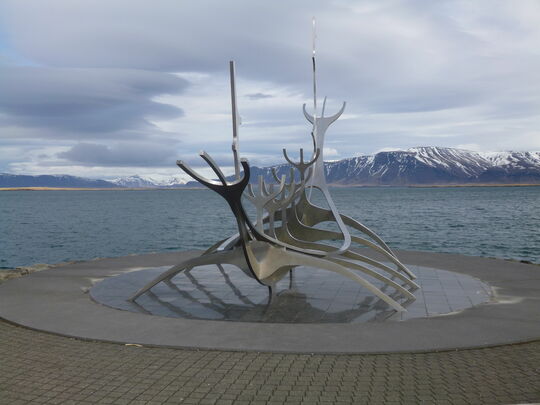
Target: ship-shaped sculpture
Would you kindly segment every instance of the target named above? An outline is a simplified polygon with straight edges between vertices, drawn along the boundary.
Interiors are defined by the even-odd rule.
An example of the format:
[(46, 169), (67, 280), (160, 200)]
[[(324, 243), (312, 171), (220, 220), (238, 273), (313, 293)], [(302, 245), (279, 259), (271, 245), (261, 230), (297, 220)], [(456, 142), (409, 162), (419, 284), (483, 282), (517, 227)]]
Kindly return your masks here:
[[(292, 283), (293, 269), (301, 267), (303, 272), (315, 267), (333, 272), (357, 282), (398, 312), (406, 310), (399, 302), (415, 300), (413, 291), (420, 287), (414, 282), (415, 277), (380, 237), (364, 225), (352, 218), (339, 213), (332, 199), (325, 179), (323, 155), (325, 134), (330, 125), (340, 117), (346, 106), (345, 102), (336, 114), (325, 117), (326, 97), (323, 103), (321, 114), (317, 115), (317, 102), (315, 72), (315, 52), (313, 52), (313, 77), (314, 109), (313, 114), (308, 114), (305, 103), (302, 111), (312, 127), (311, 136), (314, 145), (309, 158), (305, 158), (303, 148), (299, 152), (299, 160), (295, 162), (283, 148), (284, 157), (291, 167), (289, 176), (273, 174), (276, 183), (268, 184), (262, 176), (258, 176), (258, 186), (254, 188), (250, 183), (250, 167), (247, 160), (240, 157), (238, 132), (239, 118), (236, 102), (235, 73), (234, 61), (230, 61), (231, 100), (232, 104), (233, 139), (232, 148), (235, 170), (234, 181), (229, 181), (217, 164), (206, 151), (199, 154), (218, 177), (218, 181), (206, 178), (196, 172), (184, 162), (177, 160), (177, 165), (194, 179), (224, 197), (237, 221), (238, 233), (213, 245), (200, 256), (184, 261), (164, 272), (136, 292), (129, 300), (135, 300), (160, 282), (168, 282), (179, 273), (192, 270), (199, 266), (216, 265), (219, 270), (224, 263), (238, 267), (247, 275), (268, 288), (270, 304), (276, 293), (276, 283), (289, 274)], [(326, 201), (328, 210), (312, 203), (311, 192), (318, 189)], [(243, 197), (253, 204), (256, 214), (255, 224), (248, 216), (243, 204)], [(353, 244), (377, 252), (383, 261), (376, 260), (363, 254)], [(316, 225), (333, 221), (339, 231), (324, 230)], [(378, 288), (369, 278), (381, 281), (386, 288)], [(323, 241), (340, 241), (338, 248)], [(351, 228), (357, 231), (361, 236), (351, 235)]]

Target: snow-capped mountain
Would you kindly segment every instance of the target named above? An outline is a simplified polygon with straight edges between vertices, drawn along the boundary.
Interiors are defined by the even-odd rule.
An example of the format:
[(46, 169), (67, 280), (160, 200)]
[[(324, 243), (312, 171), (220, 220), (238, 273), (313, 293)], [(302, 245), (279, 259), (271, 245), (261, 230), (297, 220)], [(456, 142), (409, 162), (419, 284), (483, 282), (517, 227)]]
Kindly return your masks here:
[(156, 185), (150, 180), (141, 177), (137, 175), (132, 176), (117, 178), (111, 181), (115, 184), (121, 187), (136, 188), (143, 188), (156, 187)]
[(182, 177), (174, 176), (176, 177), (171, 177), (156, 181), (156, 185), (160, 187), (166, 187), (171, 188), (180, 187), (185, 185), (191, 180)]
[[(373, 155), (359, 156), (338, 161), (325, 163), (326, 178), (329, 184), (342, 185), (407, 185), (484, 184), (540, 184), (540, 152), (486, 152), (482, 153), (452, 148), (434, 147), (417, 147), (406, 150), (382, 152)], [(267, 181), (273, 181), (270, 168), (261, 168), (253, 167), (251, 181), (256, 182), (258, 175), (262, 174)], [(276, 166), (278, 174), (287, 174), (289, 169), (288, 165)]]
[(142, 176), (136, 175), (132, 175), (134, 176), (123, 177), (112, 180), (113, 183), (121, 187), (134, 188), (167, 188), (180, 187), (186, 184), (186, 179), (179, 177), (172, 177), (168, 178), (158, 179), (151, 177)]
[[(405, 150), (382, 152), (371, 155), (361, 156), (325, 163), (327, 182), (334, 185), (439, 185), (464, 184), (540, 184), (540, 152), (475, 152), (453, 148), (433, 147), (418, 147)], [(136, 188), (178, 188), (188, 186), (201, 186), (198, 182), (192, 181), (186, 176), (165, 178), (141, 176), (137, 175), (119, 178), (111, 181), (88, 179), (68, 175), (56, 176), (45, 175), (33, 176), (6, 174), (0, 174), (0, 187), (66, 187), (109, 188), (113, 187)], [(260, 168), (252, 165), (250, 182), (256, 183), (259, 175), (263, 175), (266, 181), (275, 182), (270, 167)], [(279, 176), (289, 173), (289, 165), (280, 165), (275, 167)]]

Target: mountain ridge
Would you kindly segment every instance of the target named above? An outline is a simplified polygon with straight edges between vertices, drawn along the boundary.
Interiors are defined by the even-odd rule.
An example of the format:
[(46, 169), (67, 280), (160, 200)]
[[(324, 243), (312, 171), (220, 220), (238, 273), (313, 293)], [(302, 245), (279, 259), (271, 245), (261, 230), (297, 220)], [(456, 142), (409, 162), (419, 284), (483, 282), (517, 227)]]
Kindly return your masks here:
[(162, 188), (175, 188), (184, 186), (188, 182), (180, 177), (176, 176), (166, 179), (158, 180), (153, 177), (149, 176), (145, 176), (133, 175), (134, 176), (120, 177), (110, 181), (120, 187), (139, 188), (157, 187)]
[[(429, 147), (417, 147), (399, 151), (385, 151), (374, 154), (354, 157), (332, 162), (325, 162), (325, 171), (327, 183), (331, 185), (354, 186), (374, 186), (443, 185), (486, 184), (540, 184), (540, 151), (528, 152), (475, 152), (453, 148)], [(258, 176), (262, 175), (266, 181), (274, 181), (271, 171), (272, 167), (265, 168), (251, 167), (252, 177), (250, 181), (255, 182)], [(278, 175), (288, 174), (290, 165), (286, 164), (274, 166)]]
[(119, 186), (106, 180), (92, 179), (68, 175), (18, 175), (6, 173), (0, 173), (0, 188), (42, 187), (59, 188), (114, 188)]
[[(495, 185), (516, 184), (540, 184), (540, 151), (518, 152), (514, 151), (502, 152), (475, 152), (462, 149), (441, 147), (414, 147), (406, 150), (382, 151), (372, 155), (366, 155), (325, 162), (325, 172), (328, 184), (339, 186), (376, 186), (443, 185), (491, 184)], [(152, 177), (136, 175), (118, 178), (110, 181), (89, 179), (66, 175), (46, 175), (34, 176), (0, 173), (0, 187), (67, 187), (110, 188), (176, 188), (200, 186), (198, 182), (186, 180), (180, 176), (157, 180)], [(267, 182), (275, 182), (271, 172), (274, 167), (279, 176), (289, 173), (289, 164), (282, 164), (268, 167), (251, 166), (251, 182), (255, 183), (261, 174)]]

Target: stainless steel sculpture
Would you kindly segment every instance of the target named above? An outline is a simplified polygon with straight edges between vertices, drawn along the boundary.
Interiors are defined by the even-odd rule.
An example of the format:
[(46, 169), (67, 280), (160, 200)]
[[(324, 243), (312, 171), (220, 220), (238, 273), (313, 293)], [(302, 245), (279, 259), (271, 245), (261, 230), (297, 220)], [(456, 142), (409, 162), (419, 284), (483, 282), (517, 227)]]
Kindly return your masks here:
[[(324, 138), (328, 127), (340, 117), (345, 108), (345, 102), (336, 114), (325, 117), (326, 97), (324, 100), (321, 115), (317, 115), (317, 106), (315, 68), (315, 51), (313, 50), (313, 72), (314, 106), (313, 114), (308, 114), (305, 103), (302, 111), (312, 127), (313, 150), (309, 159), (305, 161), (304, 152), (301, 148), (299, 161), (294, 161), (283, 148), (284, 157), (291, 167), (288, 177), (284, 175), (280, 178), (273, 172), (275, 183), (268, 184), (260, 175), (256, 189), (250, 183), (250, 169), (248, 161), (239, 157), (238, 129), (239, 119), (236, 98), (234, 62), (230, 61), (230, 68), (233, 138), (232, 148), (235, 170), (234, 181), (229, 181), (213, 159), (205, 152), (199, 153), (218, 178), (218, 182), (205, 178), (181, 161), (177, 161), (177, 165), (193, 178), (220, 195), (226, 200), (237, 221), (238, 233), (213, 245), (200, 256), (183, 262), (169, 269), (137, 291), (129, 300), (133, 301), (162, 281), (167, 283), (178, 274), (202, 265), (215, 265), (220, 272), (224, 263), (234, 265), (269, 289), (269, 303), (276, 293), (275, 284), (288, 274), (292, 285), (293, 269), (302, 266), (302, 271), (317, 268), (337, 273), (357, 282), (398, 312), (406, 310), (395, 297), (399, 294), (405, 301), (414, 300), (413, 291), (420, 287), (414, 282), (415, 276), (396, 256), (380, 237), (359, 222), (347, 216), (340, 214), (331, 197), (325, 178), (323, 155)], [(354, 243), (374, 251), (386, 259), (384, 263), (369, 257), (350, 246)], [(312, 202), (311, 192), (316, 189), (321, 192), (330, 209), (321, 208)], [(254, 205), (256, 213), (255, 224), (247, 215), (243, 205), (242, 197)], [(332, 222), (336, 224), (339, 232), (314, 227), (322, 222)], [(368, 280), (365, 275), (384, 283), (385, 288), (381, 289)], [(335, 247), (322, 241), (341, 241), (340, 247)], [(364, 236), (351, 235), (351, 228)], [(392, 292), (382, 292), (390, 287)]]

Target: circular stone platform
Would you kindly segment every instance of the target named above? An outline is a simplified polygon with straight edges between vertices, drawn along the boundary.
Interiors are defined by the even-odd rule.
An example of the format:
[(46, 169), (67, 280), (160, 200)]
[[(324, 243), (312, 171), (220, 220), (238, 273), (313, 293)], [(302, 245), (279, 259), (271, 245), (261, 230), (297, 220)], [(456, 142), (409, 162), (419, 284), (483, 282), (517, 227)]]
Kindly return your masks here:
[(312, 269), (296, 270), (292, 289), (285, 283), (275, 305), (279, 308), (287, 302), (300, 304), (296, 311), (260, 312), (266, 301), (266, 290), (254, 287), (254, 281), (240, 282), (237, 292), (225, 280), (239, 277), (233, 268), (225, 268), (224, 275), (209, 268), (174, 278), (174, 285), (162, 285), (139, 302), (140, 307), (128, 308), (123, 298), (114, 299), (136, 289), (138, 284), (160, 271), (201, 252), (182, 252), (103, 259), (62, 266), (0, 284), (0, 317), (17, 324), (39, 330), (86, 339), (160, 346), (230, 350), (246, 350), (279, 352), (332, 353), (414, 352), (479, 347), (540, 339), (540, 267), (500, 260), (445, 254), (401, 251), (397, 255), (418, 274), (424, 289), (416, 292), (418, 299), (403, 316), (397, 316), (374, 298), (370, 300), (358, 287), (333, 275), (316, 272), (309, 277), (304, 276)]

